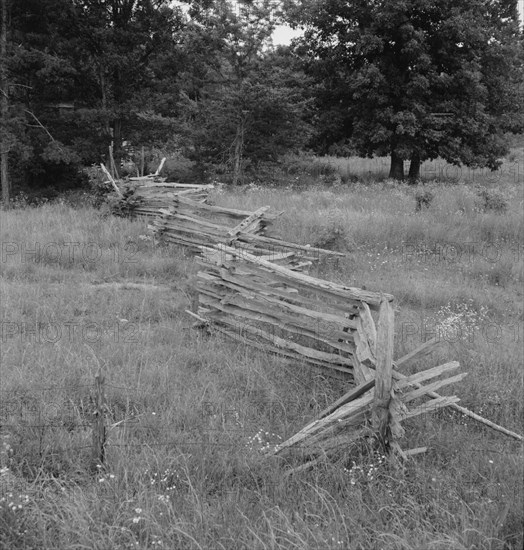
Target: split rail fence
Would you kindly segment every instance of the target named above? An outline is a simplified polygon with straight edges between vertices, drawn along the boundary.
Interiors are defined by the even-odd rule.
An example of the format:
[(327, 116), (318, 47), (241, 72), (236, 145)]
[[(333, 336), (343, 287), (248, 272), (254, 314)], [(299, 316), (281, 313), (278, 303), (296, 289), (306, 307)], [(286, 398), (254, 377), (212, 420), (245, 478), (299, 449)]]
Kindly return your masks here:
[(207, 202), (209, 191), (215, 187), (211, 185), (188, 184), (169, 182), (159, 175), (166, 159), (164, 158), (154, 174), (127, 178), (123, 180), (115, 180), (107, 168), (101, 163), (102, 170), (107, 178), (107, 183), (111, 183), (116, 195), (116, 200), (111, 203), (114, 212), (135, 217), (154, 218), (158, 216), (159, 209), (168, 207), (174, 204), (174, 200), (178, 197), (185, 197), (197, 202)]
[[(402, 423), (407, 419), (448, 406), (467, 416), (519, 441), (524, 441), (523, 436), (496, 424), (457, 404), (458, 396), (441, 396), (436, 390), (462, 380), (466, 373), (452, 374), (460, 365), (453, 361), (406, 376), (399, 371), (408, 364), (415, 364), (432, 352), (441, 343), (436, 339), (426, 342), (402, 358), (394, 360), (394, 297), (389, 294), (356, 288), (313, 277), (306, 273), (309, 266), (323, 255), (342, 255), (335, 252), (287, 242), (265, 235), (267, 229), (279, 214), (270, 213), (267, 206), (252, 212), (208, 205), (204, 201), (210, 188), (154, 181), (158, 173), (133, 183), (133, 193), (143, 193), (144, 200), (134, 214), (153, 218), (151, 227), (157, 236), (197, 252), (199, 270), (195, 284), (199, 301), (193, 311), (186, 311), (199, 322), (195, 326), (212, 328), (216, 332), (266, 353), (276, 354), (296, 364), (297, 369), (308, 365), (340, 378), (349, 386), (348, 391), (291, 437), (265, 454), (291, 462), (298, 456), (302, 462), (287, 471), (291, 473), (310, 468), (322, 460), (336, 456), (364, 437), (373, 436), (385, 452), (393, 452), (403, 458), (426, 451), (425, 447), (403, 451), (401, 443), (405, 433)], [(100, 371), (95, 378), (90, 419), (75, 413), (80, 431), (91, 428), (91, 443), (77, 449), (89, 449), (93, 472), (105, 461), (109, 428), (132, 426), (149, 429), (147, 425), (126, 416), (109, 426), (106, 420), (111, 411), (106, 399), (104, 376)], [(7, 402), (2, 402), (3, 427), (8, 428), (13, 411)], [(33, 427), (56, 429), (55, 421), (47, 424), (38, 416)], [(124, 190), (112, 181), (121, 198)], [(175, 441), (168, 440), (161, 445), (177, 445)], [(123, 440), (118, 446), (128, 446), (133, 444)], [(63, 428), (71, 431), (70, 423), (64, 423)]]
[(200, 185), (171, 183), (151, 181), (141, 181), (135, 182), (131, 181), (121, 186), (124, 196), (123, 200), (131, 215), (135, 217), (156, 218), (160, 208), (164, 208), (176, 204), (177, 197), (186, 197), (198, 202), (206, 202), (209, 192), (214, 187), (211, 185)]
[[(400, 423), (405, 419), (456, 403), (457, 396), (441, 396), (434, 393), (436, 389), (460, 381), (467, 373), (449, 376), (450, 372), (460, 365), (456, 362), (450, 362), (408, 377), (399, 373), (393, 361), (394, 312), (393, 296), (346, 286), (312, 277), (232, 247), (217, 244), (214, 248), (203, 247), (197, 284), (200, 307), (195, 315), (201, 324), (211, 325), (218, 332), (267, 353), (275, 353), (301, 365), (308, 364), (345, 378), (353, 387), (350, 392), (290, 439), (277, 447), (273, 454), (284, 457), (297, 449), (310, 458), (309, 465), (367, 434), (376, 433), (384, 451), (394, 450), (404, 457), (420, 450), (402, 451), (399, 441), (405, 433)], [(428, 353), (439, 342), (433, 341), (408, 358), (412, 360)], [(416, 403), (410, 411), (406, 403)]]
[[(440, 342), (436, 339), (426, 343), (397, 361), (393, 360), (394, 334), (394, 297), (388, 294), (350, 287), (307, 275), (307, 269), (323, 255), (344, 255), (336, 252), (283, 241), (266, 235), (267, 228), (281, 213), (270, 213), (267, 206), (252, 212), (206, 204), (206, 189), (192, 187), (186, 190), (176, 188), (169, 196), (150, 192), (148, 205), (135, 210), (137, 214), (154, 217), (149, 226), (158, 238), (186, 247), (197, 253), (199, 270), (196, 283), (199, 304), (189, 314), (197, 319), (196, 327), (212, 327), (215, 331), (266, 353), (274, 353), (300, 365), (311, 365), (343, 379), (351, 386), (348, 392), (292, 437), (275, 448), (270, 454), (287, 459), (298, 450), (307, 461), (292, 471), (305, 469), (365, 436), (374, 435), (385, 452), (392, 451), (404, 458), (425, 451), (425, 447), (403, 451), (400, 442), (405, 434), (402, 424), (404, 420), (448, 406), (507, 435), (522, 441), (522, 436), (495, 424), (458, 405), (459, 397), (439, 395), (436, 390), (462, 380), (467, 373), (452, 374), (460, 365), (455, 360), (408, 376), (399, 373), (399, 367), (409, 362), (416, 362), (432, 352)], [(149, 181), (141, 189), (155, 189), (156, 183)]]
[(159, 215), (151, 222), (150, 227), (157, 238), (187, 247), (200, 254), (201, 248), (220, 244), (232, 246), (237, 250), (298, 270), (306, 269), (322, 256), (345, 256), (340, 253), (328, 250), (286, 242), (266, 235), (267, 228), (281, 213), (274, 214), (269, 212), (269, 205), (252, 212), (200, 203), (180, 195), (173, 199), (173, 206), (158, 210)]

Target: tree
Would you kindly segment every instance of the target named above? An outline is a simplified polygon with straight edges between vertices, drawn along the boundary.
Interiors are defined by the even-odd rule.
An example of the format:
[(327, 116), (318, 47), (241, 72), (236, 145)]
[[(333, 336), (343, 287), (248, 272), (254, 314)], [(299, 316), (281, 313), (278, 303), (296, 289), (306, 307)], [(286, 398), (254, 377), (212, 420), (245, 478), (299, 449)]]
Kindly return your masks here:
[(5, 208), (9, 208), (10, 200), (10, 189), (8, 159), (9, 149), (9, 135), (7, 131), (8, 121), (8, 96), (7, 57), (7, 0), (0, 0), (1, 4), (1, 11), (0, 15), (1, 19), (0, 34), (0, 120), (1, 124), (0, 135), (0, 181), (2, 192), (2, 200)]
[(183, 17), (180, 10), (173, 8), (168, 0), (73, 0), (70, 15), (69, 32), (67, 36), (68, 47), (73, 48), (71, 58), (83, 90), (77, 90), (76, 98), (84, 110), (82, 115), (105, 119), (105, 134), (111, 136), (117, 164), (123, 154), (122, 143), (136, 126), (145, 122), (136, 115), (144, 112), (155, 111), (158, 106), (158, 88), (161, 81), (172, 76), (162, 74), (162, 59), (176, 47), (178, 36), (183, 27)]
[(199, 60), (205, 62), (186, 63), (187, 72), (180, 77), (186, 123), (186, 134), (194, 146), (197, 160), (218, 163), (228, 166), (234, 184), (240, 181), (243, 169), (248, 162), (256, 165), (259, 161), (274, 160), (285, 151), (302, 146), (310, 133), (302, 117), (309, 104), (304, 84), (307, 80), (288, 50), (272, 48), (271, 37), (276, 21), (271, 17), (271, 0), (232, 4), (225, 0), (218, 2), (193, 4), (193, 27), (190, 50), (198, 52)]
[(157, 128), (161, 126), (162, 140), (167, 132), (162, 115), (169, 103), (168, 93), (176, 97), (178, 92), (173, 88), (174, 78), (179, 69), (174, 61), (184, 18), (180, 10), (171, 7), (169, 0), (18, 0), (12, 4), (11, 31), (11, 45), (8, 49), (9, 73), (13, 83), (11, 117), (15, 119), (17, 147), (11, 153), (12, 160), (26, 176), (26, 183), (58, 180), (67, 172), (73, 175), (80, 164), (97, 163), (113, 141), (116, 162), (123, 154), (123, 141), (133, 139), (135, 143), (158, 138)]
[(499, 158), (507, 152), (506, 132), (524, 130), (523, 105), (516, 99), (523, 82), (523, 59), (522, 36), (519, 31), (516, 0), (378, 0), (313, 0), (298, 10), (290, 10), (292, 20), (306, 26), (305, 36), (298, 47), (309, 57), (309, 70), (319, 82), (319, 126), (315, 146), (325, 149), (337, 141), (349, 140), (360, 156), (387, 155), (391, 157), (390, 178), (404, 179), (404, 160), (410, 160), (410, 180), (418, 180), (421, 161), (441, 157), (451, 163), (495, 169), (500, 165)]

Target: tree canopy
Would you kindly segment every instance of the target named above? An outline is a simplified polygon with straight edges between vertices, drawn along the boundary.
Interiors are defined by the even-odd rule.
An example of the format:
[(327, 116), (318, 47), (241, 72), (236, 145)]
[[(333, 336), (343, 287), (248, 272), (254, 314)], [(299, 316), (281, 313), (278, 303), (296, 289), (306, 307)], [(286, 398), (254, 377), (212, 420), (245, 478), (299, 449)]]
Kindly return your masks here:
[[(233, 173), (233, 181), (238, 181), (245, 160), (256, 165), (260, 161), (277, 159), (283, 152), (304, 146), (310, 132), (303, 116), (309, 104), (305, 78), (301, 67), (285, 48), (275, 49), (271, 47), (271, 37), (275, 24), (271, 14), (272, 0), (244, 3), (236, 10), (227, 2), (221, 0), (198, 7), (194, 14), (195, 27), (193, 39), (199, 46), (206, 40), (214, 42), (214, 55), (199, 63), (190, 64), (195, 73), (180, 80), (186, 115), (186, 135), (195, 148), (194, 153), (199, 160), (229, 165)], [(195, 47), (194, 51), (201, 56), (203, 48)]]
[(403, 160), (411, 160), (410, 177), (417, 179), (421, 161), (440, 157), (454, 164), (496, 168), (502, 155), (507, 152), (504, 136), (507, 131), (521, 131), (524, 127), (523, 106), (517, 95), (523, 84), (523, 37), (519, 30), (516, 0), (382, 0), (373, 1), (351, 0), (306, 0), (290, 10), (291, 21), (305, 25), (306, 33), (297, 48), (308, 58), (309, 71), (318, 83), (317, 99), (319, 112), (315, 147), (326, 152), (331, 145), (347, 140), (360, 156), (391, 155), (391, 177), (403, 178)]

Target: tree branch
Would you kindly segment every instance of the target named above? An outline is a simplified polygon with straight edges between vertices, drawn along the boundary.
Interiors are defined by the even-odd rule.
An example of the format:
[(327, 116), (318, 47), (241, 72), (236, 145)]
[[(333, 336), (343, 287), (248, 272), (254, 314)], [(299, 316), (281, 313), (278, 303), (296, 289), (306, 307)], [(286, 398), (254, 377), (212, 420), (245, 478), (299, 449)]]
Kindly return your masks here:
[(59, 144), (57, 140), (53, 137), (49, 131), (41, 122), (36, 116), (33, 112), (26, 109), (24, 109), (24, 112), (30, 115), (34, 118), (38, 125), (38, 127), (42, 128), (47, 134), (52, 141), (54, 143), (55, 143), (61, 152), (64, 152), (62, 148)]

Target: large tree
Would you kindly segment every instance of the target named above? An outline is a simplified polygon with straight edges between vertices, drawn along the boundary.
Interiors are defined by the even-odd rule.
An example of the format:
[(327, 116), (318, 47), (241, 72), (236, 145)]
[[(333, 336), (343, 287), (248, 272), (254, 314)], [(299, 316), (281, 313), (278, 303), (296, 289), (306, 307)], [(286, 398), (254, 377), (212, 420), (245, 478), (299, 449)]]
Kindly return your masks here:
[(318, 130), (316, 146), (325, 149), (338, 141), (349, 140), (360, 156), (391, 155), (390, 177), (398, 179), (404, 178), (404, 160), (411, 160), (409, 176), (414, 180), (418, 179), (421, 161), (441, 157), (452, 163), (496, 169), (501, 156), (507, 152), (505, 133), (524, 129), (523, 106), (517, 95), (523, 84), (523, 40), (519, 30), (517, 0), (326, 0), (303, 0), (299, 9), (290, 10), (292, 20), (305, 26), (306, 31), (299, 47), (309, 58), (309, 69), (318, 81)]

